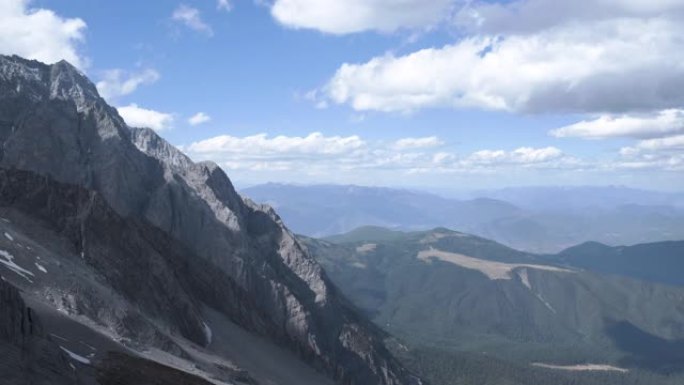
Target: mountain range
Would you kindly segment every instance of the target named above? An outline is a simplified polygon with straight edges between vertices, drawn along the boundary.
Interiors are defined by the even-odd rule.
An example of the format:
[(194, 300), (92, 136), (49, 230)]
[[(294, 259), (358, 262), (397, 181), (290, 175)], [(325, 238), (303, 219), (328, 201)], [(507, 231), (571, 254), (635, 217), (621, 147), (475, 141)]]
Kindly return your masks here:
[(386, 333), (365, 319), (339, 292), (322, 269), (271, 208), (239, 197), (225, 173), (212, 162), (195, 163), (149, 129), (128, 127), (116, 111), (99, 96), (94, 85), (79, 71), (64, 60), (51, 66), (13, 56), (0, 56), (0, 263), (2, 302), (0, 317), (0, 348), (4, 353), (0, 375), (11, 384), (45, 383), (122, 384), (155, 383), (176, 384), (420, 384), (420, 380), (402, 367), (385, 346)]
[[(476, 380), (491, 384), (527, 383), (584, 384), (675, 384), (684, 380), (684, 283), (681, 279), (684, 242), (666, 242), (624, 247), (612, 247), (595, 243), (577, 246), (555, 255), (541, 255), (518, 251), (485, 238), (441, 228), (426, 231), (404, 232), (374, 227), (364, 227), (349, 233), (321, 239), (301, 238), (345, 295), (378, 325), (407, 342), (408, 349), (403, 350), (406, 363), (435, 384), (468, 383), (478, 378), (464, 374), (474, 371), (496, 371), (500, 377)], [(460, 366), (462, 372), (452, 373), (452, 365)], [(443, 367), (433, 365), (441, 359)]]
[(332, 185), (292, 185), (272, 183), (244, 188), (240, 193), (255, 200), (267, 203), (275, 208), (296, 233), (314, 237), (321, 237), (348, 232), (363, 226), (376, 226), (410, 231), (444, 227), (488, 238), (521, 250), (543, 253), (555, 253), (584, 242), (594, 241), (613, 246), (684, 239), (684, 211), (681, 194), (672, 194), (613, 187), (522, 188), (473, 192), (469, 198), (454, 199), (419, 191), (372, 187)]

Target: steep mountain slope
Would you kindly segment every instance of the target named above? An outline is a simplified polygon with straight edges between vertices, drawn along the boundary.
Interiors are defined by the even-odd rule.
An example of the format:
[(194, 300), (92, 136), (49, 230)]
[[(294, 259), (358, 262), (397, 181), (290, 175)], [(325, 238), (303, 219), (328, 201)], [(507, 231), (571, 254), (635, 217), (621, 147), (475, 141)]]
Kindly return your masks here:
[[(216, 350), (212, 326), (235, 324), (270, 343), (285, 347), (313, 366), (344, 384), (412, 384), (420, 381), (407, 373), (385, 349), (381, 332), (363, 319), (340, 297), (321, 268), (299, 244), (272, 209), (245, 201), (236, 193), (224, 172), (213, 163), (194, 163), (150, 130), (128, 128), (118, 114), (99, 97), (93, 84), (65, 61), (50, 66), (16, 57), (0, 56), (0, 166), (2, 170), (2, 204), (9, 218), (7, 243), (5, 252), (13, 254), (3, 264), (34, 301), (67, 314), (70, 319), (92, 326), (132, 350), (154, 351), (168, 363), (176, 362), (172, 355), (189, 362), (188, 367), (200, 367), (206, 376), (234, 382), (235, 378), (223, 363), (227, 353)], [(59, 268), (48, 269), (22, 244), (29, 244)], [(36, 265), (54, 273), (44, 274), (28, 268)], [(265, 380), (286, 384), (286, 375)], [(268, 365), (268, 354), (264, 353), (264, 365)], [(19, 248), (14, 240), (23, 239)]]
[[(520, 206), (489, 197), (465, 200), (448, 199), (431, 194), (397, 189), (351, 186), (300, 186), (276, 184), (265, 184), (244, 189), (242, 193), (258, 201), (267, 202), (277, 208), (286, 222), (298, 233), (316, 237), (321, 237), (347, 232), (359, 227), (371, 225), (401, 230), (425, 230), (440, 226), (454, 229), (492, 239), (518, 249), (534, 252), (557, 252), (586, 241), (598, 241), (612, 245), (632, 244), (684, 238), (684, 211), (676, 195), (626, 191), (616, 188), (598, 188), (543, 190), (537, 200), (525, 200), (523, 194), (499, 195), (503, 197), (509, 196), (526, 205)], [(531, 196), (536, 197), (532, 189)]]
[(75, 384), (79, 382), (73, 369), (69, 367), (69, 363), (65, 353), (46, 335), (38, 316), (31, 309), (27, 308), (17, 289), (3, 280), (0, 280), (0, 358), (0, 374), (3, 383), (8, 385), (21, 384), (54, 385)]
[[(620, 277), (605, 276), (559, 264), (552, 264), (544, 257), (517, 251), (483, 238), (444, 229), (388, 236), (376, 229), (366, 238), (357, 233), (349, 237), (335, 237), (338, 243), (308, 238), (303, 240), (345, 294), (378, 324), (415, 346), (490, 355), (519, 364), (541, 363), (559, 365), (593, 364), (610, 365), (631, 370), (645, 369), (672, 372), (684, 371), (684, 361), (677, 349), (684, 338), (684, 289)], [(372, 234), (381, 234), (377, 239), (372, 239)]]
[(626, 246), (612, 247), (594, 242), (589, 242), (567, 249), (550, 258), (556, 262), (600, 273), (626, 276), (648, 281), (666, 284), (684, 286), (684, 241), (672, 241)]

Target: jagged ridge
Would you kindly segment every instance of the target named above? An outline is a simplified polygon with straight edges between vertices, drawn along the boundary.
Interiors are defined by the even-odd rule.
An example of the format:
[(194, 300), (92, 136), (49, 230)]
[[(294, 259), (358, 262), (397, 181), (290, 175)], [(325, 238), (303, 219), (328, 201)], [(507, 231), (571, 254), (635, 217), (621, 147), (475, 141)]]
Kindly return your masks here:
[[(218, 269), (241, 290), (249, 294), (249, 302), (259, 305), (247, 320), (236, 316), (251, 308), (240, 300), (224, 303), (208, 300), (206, 304), (224, 313), (243, 326), (288, 346), (310, 362), (345, 384), (407, 384), (419, 381), (404, 370), (384, 348), (381, 334), (354, 312), (338, 294), (318, 264), (310, 257), (271, 209), (242, 200), (223, 171), (214, 164), (194, 163), (150, 130), (128, 128), (118, 114), (99, 97), (94, 86), (76, 69), (64, 62), (50, 66), (16, 57), (1, 56), (0, 62), (0, 166), (30, 171), (98, 192), (119, 216), (143, 219), (170, 235), (212, 267)], [(221, 292), (201, 293), (207, 298), (221, 298)], [(82, 252), (88, 254), (90, 243), (84, 239)]]

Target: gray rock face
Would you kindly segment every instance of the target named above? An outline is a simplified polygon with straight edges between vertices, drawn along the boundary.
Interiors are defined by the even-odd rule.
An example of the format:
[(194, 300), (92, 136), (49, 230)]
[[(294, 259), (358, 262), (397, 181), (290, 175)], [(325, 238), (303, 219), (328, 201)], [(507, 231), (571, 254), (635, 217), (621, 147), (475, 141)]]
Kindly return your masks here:
[[(271, 209), (242, 199), (235, 191), (229, 179), (217, 165), (209, 163), (195, 163), (149, 129), (129, 129), (114, 110), (99, 97), (93, 85), (73, 67), (63, 62), (50, 66), (16, 57), (0, 56), (0, 168), (25, 170), (76, 187), (91, 194), (78, 199), (77, 210), (61, 218), (72, 218), (74, 223), (57, 223), (63, 231), (72, 231), (74, 246), (99, 273), (103, 274), (120, 295), (130, 298), (137, 296), (131, 282), (157, 272), (161, 280), (148, 282), (150, 292), (157, 293), (160, 287), (167, 291), (167, 298), (140, 298), (138, 303), (146, 317), (158, 319), (192, 341), (204, 344), (199, 309), (206, 305), (226, 315), (235, 323), (290, 348), (311, 364), (344, 384), (411, 384), (420, 382), (404, 370), (382, 345), (383, 334), (362, 318), (342, 299), (319, 266)], [(49, 206), (62, 197), (48, 189), (42, 203)], [(108, 260), (112, 250), (128, 259)], [(45, 219), (55, 218), (53, 214), (47, 213)], [(98, 318), (97, 310), (90, 317)]]
[(0, 376), (2, 384), (13, 385), (33, 384), (38, 385), (63, 385), (79, 383), (73, 370), (69, 367), (68, 363), (59, 347), (45, 336), (42, 325), (35, 313), (25, 305), (16, 288), (3, 280), (0, 280)]

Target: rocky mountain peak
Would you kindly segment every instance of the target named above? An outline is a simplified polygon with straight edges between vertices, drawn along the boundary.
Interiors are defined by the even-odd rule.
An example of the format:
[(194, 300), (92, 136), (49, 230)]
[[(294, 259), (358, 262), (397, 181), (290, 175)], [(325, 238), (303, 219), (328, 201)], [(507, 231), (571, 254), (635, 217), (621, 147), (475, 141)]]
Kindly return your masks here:
[(3, 87), (2, 94), (8, 94), (12, 96), (21, 95), (36, 101), (48, 98), (74, 102), (79, 112), (84, 110), (91, 105), (102, 102), (95, 85), (79, 70), (69, 63), (63, 60), (52, 65), (47, 65), (37, 61), (24, 59), (20, 57), (0, 55), (0, 81), (7, 87)]

